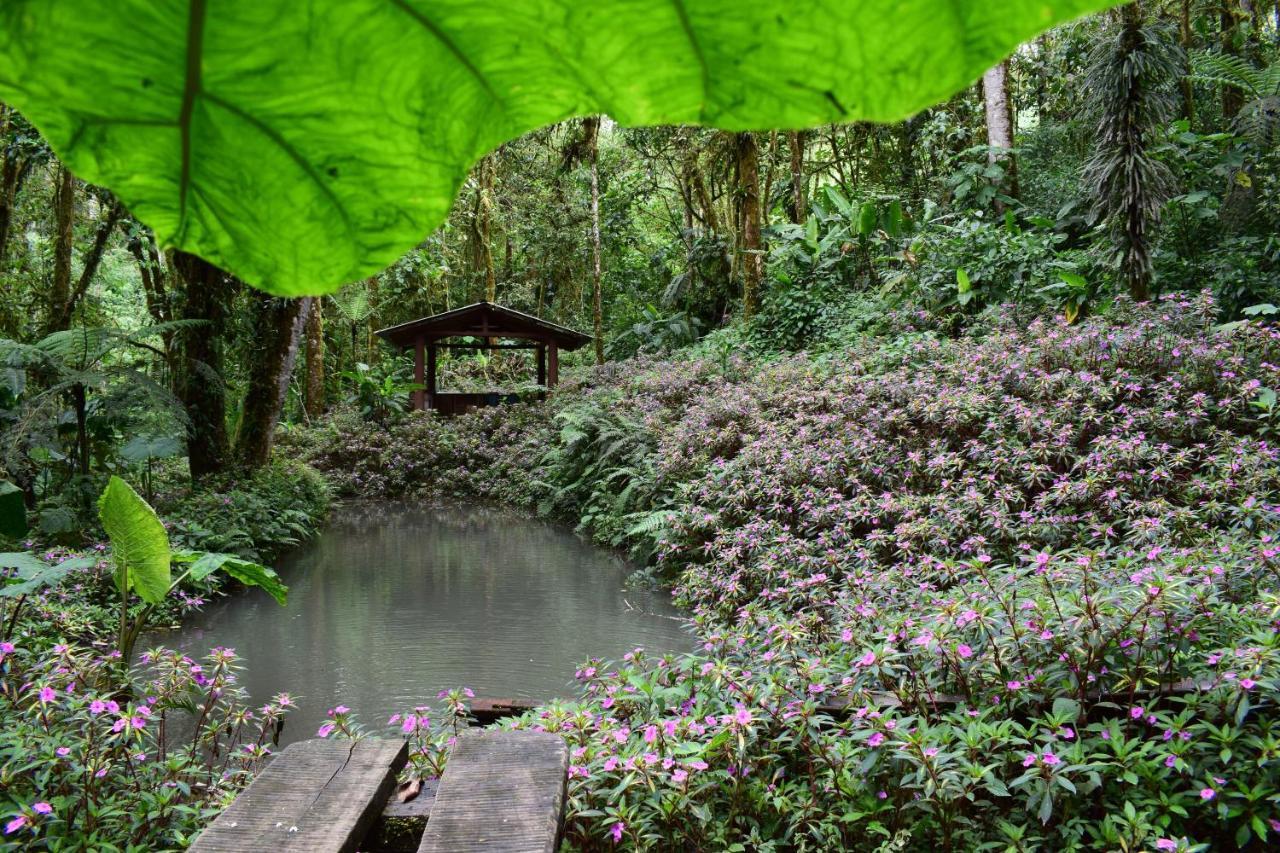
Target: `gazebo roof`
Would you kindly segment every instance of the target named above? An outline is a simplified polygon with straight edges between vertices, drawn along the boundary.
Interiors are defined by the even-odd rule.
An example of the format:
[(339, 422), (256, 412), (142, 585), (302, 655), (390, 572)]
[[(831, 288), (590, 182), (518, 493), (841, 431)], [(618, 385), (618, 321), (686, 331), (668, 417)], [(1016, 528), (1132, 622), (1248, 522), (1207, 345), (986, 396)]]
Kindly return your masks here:
[(378, 330), (376, 334), (399, 347), (412, 346), (418, 337), (433, 339), (462, 336), (522, 338), (554, 343), (557, 348), (568, 351), (579, 349), (592, 340), (591, 336), (532, 315), (482, 300), (474, 304)]

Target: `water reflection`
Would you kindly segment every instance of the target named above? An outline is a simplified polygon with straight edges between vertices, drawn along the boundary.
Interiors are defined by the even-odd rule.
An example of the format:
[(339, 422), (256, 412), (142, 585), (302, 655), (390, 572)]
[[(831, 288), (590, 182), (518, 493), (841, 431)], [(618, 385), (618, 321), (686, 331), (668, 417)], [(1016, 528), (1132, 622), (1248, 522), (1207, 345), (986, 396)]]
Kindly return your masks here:
[(618, 557), (587, 544), (565, 528), (494, 509), (470, 506), (441, 508), (379, 503), (341, 509), (324, 533), (289, 556), (278, 569), (290, 589), (288, 606), (282, 609), (260, 591), (241, 591), (192, 617), (180, 632), (151, 634), (140, 647), (160, 642), (198, 657), (215, 645), (233, 647), (247, 667), (242, 679), (256, 704), (283, 690), (292, 693), (303, 705), (286, 726), (285, 741), (312, 736), (326, 709), (340, 703), (350, 706), (368, 728), (376, 731), (391, 713), (434, 698), (441, 689), (466, 685), (480, 695), (541, 700), (572, 695), (573, 667), (591, 656), (617, 658), (637, 645), (653, 652), (688, 649), (692, 642), (666, 592), (623, 590), (628, 568)]

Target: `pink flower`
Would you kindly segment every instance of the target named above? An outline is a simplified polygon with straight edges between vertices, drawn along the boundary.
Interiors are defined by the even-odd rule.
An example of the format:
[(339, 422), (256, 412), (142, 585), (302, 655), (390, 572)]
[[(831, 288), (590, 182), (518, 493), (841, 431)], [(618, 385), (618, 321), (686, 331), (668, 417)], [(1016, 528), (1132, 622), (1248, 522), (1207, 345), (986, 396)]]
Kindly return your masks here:
[(658, 734), (658, 729), (656, 725), (648, 725), (643, 732), (643, 739), (645, 743), (652, 744), (657, 740)]
[(1171, 754), (1166, 757), (1164, 762), (1165, 766), (1171, 768), (1175, 766), (1177, 759), (1176, 755)]
[(41, 688), (39, 692), (39, 699), (42, 704), (47, 704), (56, 701), (56, 692), (50, 687), (46, 685)]
[(881, 732), (874, 732), (868, 739), (867, 744), (872, 747), (877, 747), (883, 743), (885, 739), (885, 735)]
[(326, 738), (333, 732), (336, 727), (333, 723), (325, 722), (327, 723), (322, 724), (317, 731), (317, 737), (322, 738)]
[(5, 834), (11, 834), (18, 831), (23, 827), (29, 824), (29, 819), (24, 815), (19, 815), (8, 822), (5, 826)]
[(1239, 683), (1241, 688), (1245, 690), (1249, 690), (1256, 686), (1256, 682), (1249, 678), (1242, 678)]
[(1212, 788), (1206, 787), (1200, 790), (1199, 794), (1202, 800), (1208, 801), (1214, 798), (1217, 792)]
[(672, 781), (678, 784), (685, 782), (688, 776), (687, 771), (682, 768), (677, 768), (672, 773)]
[(752, 721), (752, 717), (750, 711), (742, 704), (735, 705), (735, 712), (733, 716), (733, 721), (739, 725), (744, 726), (749, 725)]
[(611, 772), (616, 769), (619, 763), (618, 758), (611, 756), (604, 762), (603, 767), (604, 771)]
[(1155, 844), (1157, 850), (1171, 851), (1177, 849), (1177, 843), (1174, 839), (1161, 838), (1156, 841)]
[(853, 632), (848, 628), (844, 628), (841, 633), (841, 640), (847, 643), (851, 641), (853, 637)]
[(1142, 717), (1145, 712), (1144, 708), (1137, 706), (1131, 708), (1130, 713), (1131, 719), (1138, 719)]
[(34, 812), (44, 815), (52, 814), (53, 810), (52, 806), (46, 802), (36, 802), (31, 806)]
[(868, 651), (855, 663), (855, 666), (870, 666), (874, 664), (876, 660), (876, 656), (874, 652)]
[(963, 659), (969, 659), (973, 654), (973, 650), (969, 645), (962, 643), (956, 647), (956, 651), (959, 657)]
[(1036, 755), (1029, 753), (1024, 758), (1022, 764), (1023, 768), (1032, 766), (1036, 761)]
[(1044, 752), (1042, 759), (1046, 765), (1053, 766), (1060, 764), (1061, 762), (1060, 758), (1051, 752)]
[(614, 842), (617, 843), (621, 841), (625, 828), (625, 823), (620, 821), (612, 825), (610, 830), (610, 834)]
[(417, 717), (413, 714), (406, 714), (401, 725), (402, 733), (410, 733), (417, 727)]

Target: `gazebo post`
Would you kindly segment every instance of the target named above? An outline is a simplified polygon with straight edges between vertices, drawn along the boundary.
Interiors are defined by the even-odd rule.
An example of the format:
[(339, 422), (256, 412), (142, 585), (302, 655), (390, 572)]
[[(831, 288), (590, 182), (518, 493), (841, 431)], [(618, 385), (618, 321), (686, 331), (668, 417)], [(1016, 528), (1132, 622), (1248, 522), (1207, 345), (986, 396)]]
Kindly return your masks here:
[[(415, 341), (414, 383), (420, 385), (424, 384), (424, 336), (418, 336)], [(413, 394), (413, 408), (419, 411), (424, 410), (424, 390), (415, 390)]]
[(427, 370), (426, 393), (426, 403), (428, 408), (435, 409), (436, 405), (437, 343), (436, 338), (431, 338), (427, 344)]
[(548, 353), (547, 388), (554, 388), (558, 383), (558, 348), (556, 342), (552, 341), (548, 343)]
[(546, 345), (539, 343), (536, 347), (537, 385), (546, 387), (547, 378)]

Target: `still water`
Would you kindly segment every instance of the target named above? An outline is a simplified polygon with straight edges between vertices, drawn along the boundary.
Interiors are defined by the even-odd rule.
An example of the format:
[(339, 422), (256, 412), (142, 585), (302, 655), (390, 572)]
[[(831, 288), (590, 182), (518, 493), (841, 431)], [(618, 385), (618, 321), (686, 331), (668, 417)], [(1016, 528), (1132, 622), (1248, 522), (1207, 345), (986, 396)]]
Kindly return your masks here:
[(574, 666), (593, 656), (616, 659), (638, 645), (653, 653), (690, 650), (693, 642), (666, 591), (624, 589), (629, 567), (615, 555), (589, 545), (568, 529), (495, 509), (472, 506), (438, 508), (399, 504), (372, 504), (341, 508), (321, 535), (288, 555), (276, 569), (289, 587), (288, 606), (281, 607), (259, 590), (241, 590), (189, 617), (180, 631), (151, 633), (138, 648), (164, 643), (199, 658), (215, 645), (234, 648), (245, 667), (241, 680), (256, 705), (285, 690), (302, 706), (287, 719), (283, 742), (312, 737), (328, 709), (341, 703), (351, 707), (367, 730), (378, 734), (390, 714), (421, 704), (434, 704), (441, 689), (468, 686), (478, 695), (542, 700), (573, 695)]

